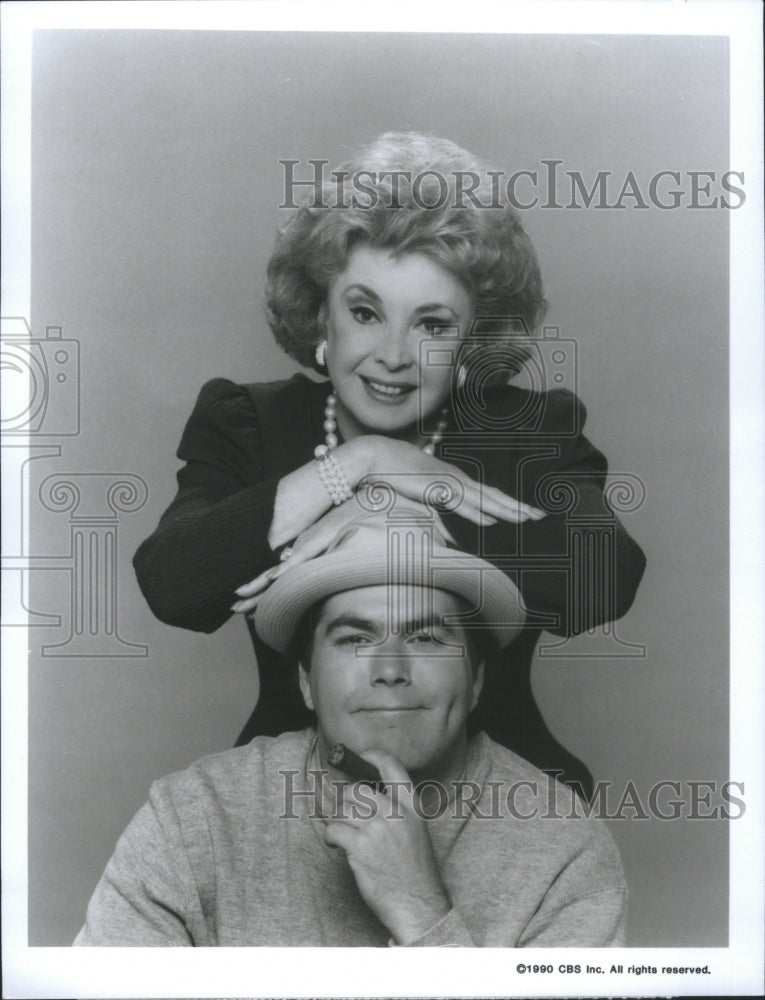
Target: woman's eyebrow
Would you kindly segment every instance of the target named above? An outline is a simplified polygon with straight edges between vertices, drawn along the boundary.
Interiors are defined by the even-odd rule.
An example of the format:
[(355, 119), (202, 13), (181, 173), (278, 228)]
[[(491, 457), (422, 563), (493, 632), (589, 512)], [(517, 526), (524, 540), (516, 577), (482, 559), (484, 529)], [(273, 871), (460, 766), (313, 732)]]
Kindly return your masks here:
[(441, 309), (443, 309), (449, 312), (456, 318), (457, 314), (453, 308), (443, 303), (433, 302), (431, 303), (427, 303), (416, 308), (415, 312), (422, 313), (434, 311)]
[(361, 291), (366, 296), (376, 302), (382, 304), (382, 300), (376, 292), (367, 286), (359, 283), (356, 283), (349, 286), (345, 290), (346, 294), (353, 291)]
[[(382, 299), (372, 288), (360, 283), (355, 283), (344, 289), (344, 294), (348, 294), (356, 291), (360, 292), (373, 301), (381, 305), (384, 303)], [(447, 311), (456, 318), (457, 314), (453, 308), (445, 303), (437, 302), (431, 302), (417, 306), (413, 312), (420, 314), (435, 311), (442, 309)]]

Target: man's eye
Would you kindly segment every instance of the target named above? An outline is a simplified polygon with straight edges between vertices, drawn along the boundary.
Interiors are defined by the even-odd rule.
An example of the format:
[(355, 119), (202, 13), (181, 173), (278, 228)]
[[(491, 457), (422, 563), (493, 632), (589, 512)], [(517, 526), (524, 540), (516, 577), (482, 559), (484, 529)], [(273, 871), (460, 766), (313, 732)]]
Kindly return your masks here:
[(409, 643), (416, 645), (424, 645), (436, 643), (437, 640), (433, 634), (428, 632), (423, 632), (414, 634), (409, 637)]
[(357, 306), (351, 308), (351, 312), (355, 319), (360, 323), (365, 324), (373, 322), (377, 317), (375, 312), (367, 306)]
[(351, 634), (339, 637), (336, 641), (337, 645), (346, 646), (354, 646), (371, 642), (371, 639), (367, 636), (359, 634)]

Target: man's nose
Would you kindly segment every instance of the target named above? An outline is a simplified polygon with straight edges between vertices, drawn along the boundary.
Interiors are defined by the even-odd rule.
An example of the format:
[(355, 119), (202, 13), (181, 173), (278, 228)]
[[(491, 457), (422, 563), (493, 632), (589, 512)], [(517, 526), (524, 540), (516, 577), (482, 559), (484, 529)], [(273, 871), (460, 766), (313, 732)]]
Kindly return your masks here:
[(375, 657), (371, 666), (371, 681), (372, 685), (391, 686), (409, 685), (411, 681), (410, 667), (407, 658), (393, 654), (387, 655), (383, 654)]
[(412, 364), (412, 357), (408, 335), (408, 329), (404, 326), (392, 325), (385, 330), (378, 343), (376, 355), (377, 359), (390, 370), (396, 370), (407, 367)]

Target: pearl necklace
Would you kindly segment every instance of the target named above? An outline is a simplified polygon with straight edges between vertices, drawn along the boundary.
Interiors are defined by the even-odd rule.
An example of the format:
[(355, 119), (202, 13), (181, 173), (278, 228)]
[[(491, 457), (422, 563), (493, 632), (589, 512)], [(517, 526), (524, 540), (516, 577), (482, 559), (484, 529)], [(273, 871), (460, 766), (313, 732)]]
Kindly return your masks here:
[[(325, 433), (325, 443), (327, 451), (331, 451), (338, 446), (336, 414), (337, 397), (332, 391), (327, 398), (324, 414), (325, 418), (323, 425)], [(436, 431), (430, 435), (428, 442), (421, 449), (425, 454), (434, 455), (436, 446), (443, 438), (443, 432), (448, 428), (448, 407), (444, 406), (437, 424)]]

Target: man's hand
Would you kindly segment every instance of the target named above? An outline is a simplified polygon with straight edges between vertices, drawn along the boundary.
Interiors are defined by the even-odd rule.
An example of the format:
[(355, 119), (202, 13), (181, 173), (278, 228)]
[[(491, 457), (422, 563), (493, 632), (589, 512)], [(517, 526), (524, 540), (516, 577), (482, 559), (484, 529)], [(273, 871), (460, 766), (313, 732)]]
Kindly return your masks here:
[(361, 805), (349, 786), (345, 791), (339, 819), (333, 818), (326, 823), (325, 841), (344, 850), (363, 899), (400, 945), (409, 944), (427, 931), (450, 911), (451, 903), (439, 875), (426, 822), (415, 812), (412, 781), (398, 759), (386, 752), (369, 750), (363, 753), (364, 758), (376, 765), (386, 786), (385, 791), (364, 790), (364, 800), (374, 805)]

